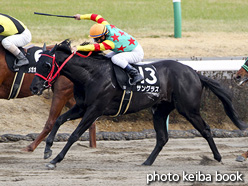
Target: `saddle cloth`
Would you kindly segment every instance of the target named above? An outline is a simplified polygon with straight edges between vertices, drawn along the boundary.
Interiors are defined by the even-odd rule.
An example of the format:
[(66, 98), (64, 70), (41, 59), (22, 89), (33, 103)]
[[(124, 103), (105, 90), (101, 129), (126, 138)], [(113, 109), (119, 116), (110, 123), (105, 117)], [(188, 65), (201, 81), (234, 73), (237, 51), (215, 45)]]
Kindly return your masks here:
[[(26, 53), (23, 48), (19, 48), (25, 55), (29, 61), (29, 65), (22, 66), (21, 68), (23, 69), (24, 73), (35, 73), (36, 71), (36, 66), (39, 56), (40, 56), (39, 53), (43, 51), (42, 50), (40, 47), (32, 47), (26, 50), (28, 51)], [(13, 69), (14, 63), (17, 59), (13, 54), (6, 50), (5, 49), (6, 53), (6, 57), (5, 57), (8, 67), (11, 71), (15, 72), (15, 69)]]
[(114, 71), (117, 81), (119, 85), (123, 90), (123, 93), (119, 108), (116, 114), (110, 117), (116, 117), (125, 114), (127, 111), (131, 102), (133, 92), (147, 93), (159, 93), (160, 91), (160, 82), (158, 76), (157, 70), (156, 69), (153, 65), (147, 64), (143, 64), (141, 65), (132, 65), (141, 73), (139, 74), (143, 75), (144, 79), (143, 81), (139, 82), (135, 85), (131, 85), (130, 82), (130, 78), (129, 76), (123, 69), (116, 65), (113, 65)]
[(5, 58), (9, 69), (14, 72), (15, 72), (15, 75), (11, 89), (8, 99), (13, 99), (17, 97), (19, 93), (21, 86), (26, 72), (27, 73), (35, 73), (36, 71), (36, 67), (38, 59), (39, 59), (40, 53), (43, 50), (39, 47), (34, 47), (27, 49), (27, 53), (26, 51), (25, 53), (23, 48), (19, 48), (26, 56), (29, 61), (29, 65), (27, 65), (20, 67), (19, 71), (17, 71), (13, 68), (14, 64), (17, 59), (16, 58), (13, 54), (6, 50), (5, 49), (6, 54)]
[(137, 69), (144, 78), (144, 80), (140, 82), (139, 82), (135, 85), (130, 85), (130, 78), (129, 76), (123, 69), (116, 65), (113, 65), (116, 78), (119, 85), (123, 90), (129, 90), (135, 92), (141, 92), (159, 93), (160, 91), (160, 81), (157, 72), (156, 68), (152, 65), (148, 64), (144, 64), (140, 63), (140, 65), (135, 64), (135, 65), (132, 64), (133, 67)]

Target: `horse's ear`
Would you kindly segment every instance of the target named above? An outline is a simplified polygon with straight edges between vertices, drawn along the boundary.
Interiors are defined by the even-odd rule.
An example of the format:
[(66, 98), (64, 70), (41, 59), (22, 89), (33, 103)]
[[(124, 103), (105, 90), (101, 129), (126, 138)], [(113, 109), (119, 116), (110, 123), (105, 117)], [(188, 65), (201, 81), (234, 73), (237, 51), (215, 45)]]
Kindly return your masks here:
[(52, 55), (54, 54), (58, 46), (57, 43), (50, 51), (49, 53)]
[(42, 50), (43, 52), (46, 51), (46, 43), (44, 43)]

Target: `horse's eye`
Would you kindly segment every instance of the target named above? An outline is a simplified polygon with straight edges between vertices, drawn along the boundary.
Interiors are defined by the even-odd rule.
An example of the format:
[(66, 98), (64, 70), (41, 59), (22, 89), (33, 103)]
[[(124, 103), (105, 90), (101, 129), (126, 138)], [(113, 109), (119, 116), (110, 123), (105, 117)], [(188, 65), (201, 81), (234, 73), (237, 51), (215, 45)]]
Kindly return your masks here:
[(46, 69), (51, 69), (51, 64), (48, 62), (47, 61), (44, 65)]

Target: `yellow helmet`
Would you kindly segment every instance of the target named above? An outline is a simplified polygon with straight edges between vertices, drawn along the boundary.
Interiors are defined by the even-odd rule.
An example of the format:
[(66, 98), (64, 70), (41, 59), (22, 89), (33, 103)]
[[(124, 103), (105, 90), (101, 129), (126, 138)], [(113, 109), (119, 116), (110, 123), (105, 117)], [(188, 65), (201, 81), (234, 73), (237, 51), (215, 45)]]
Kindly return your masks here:
[(89, 37), (93, 38), (97, 38), (102, 36), (108, 33), (109, 32), (105, 25), (101, 24), (97, 24), (99, 23), (95, 24), (91, 27), (90, 32), (90, 33)]

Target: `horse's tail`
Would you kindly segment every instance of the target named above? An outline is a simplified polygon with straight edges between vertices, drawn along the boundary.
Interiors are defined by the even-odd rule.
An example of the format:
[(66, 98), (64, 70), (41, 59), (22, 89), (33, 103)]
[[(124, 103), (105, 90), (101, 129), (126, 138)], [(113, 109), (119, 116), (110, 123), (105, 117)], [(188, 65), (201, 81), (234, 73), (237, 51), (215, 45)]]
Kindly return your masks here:
[(247, 124), (240, 120), (238, 116), (236, 111), (233, 106), (232, 101), (230, 94), (226, 91), (224, 89), (220, 84), (218, 81), (212, 79), (207, 77), (200, 74), (198, 74), (199, 77), (203, 85), (204, 86), (209, 88), (221, 101), (224, 107), (225, 112), (235, 125), (241, 130), (245, 130), (248, 126)]

